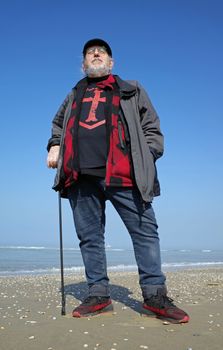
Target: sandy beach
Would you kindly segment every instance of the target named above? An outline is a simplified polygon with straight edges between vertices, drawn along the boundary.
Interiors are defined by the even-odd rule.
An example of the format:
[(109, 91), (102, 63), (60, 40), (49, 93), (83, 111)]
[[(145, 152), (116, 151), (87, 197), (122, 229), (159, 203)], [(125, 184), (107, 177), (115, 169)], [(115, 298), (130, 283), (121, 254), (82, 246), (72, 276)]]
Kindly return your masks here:
[(66, 307), (66, 316), (61, 316), (60, 275), (0, 277), (0, 350), (30, 350), (34, 349), (49, 350), (87, 349), (96, 350), (138, 350), (142, 349), (157, 350), (223, 350), (223, 268), (188, 270), (166, 273), (169, 296), (179, 305), (189, 313), (191, 320), (188, 324), (181, 325), (169, 323), (154, 317), (143, 315), (141, 307), (141, 295), (138, 283), (138, 276), (136, 272), (117, 272), (109, 274), (111, 285), (111, 296), (113, 300), (114, 311), (110, 313), (87, 318), (75, 319), (71, 317), (71, 311), (86, 296), (87, 290), (83, 275), (65, 275)]

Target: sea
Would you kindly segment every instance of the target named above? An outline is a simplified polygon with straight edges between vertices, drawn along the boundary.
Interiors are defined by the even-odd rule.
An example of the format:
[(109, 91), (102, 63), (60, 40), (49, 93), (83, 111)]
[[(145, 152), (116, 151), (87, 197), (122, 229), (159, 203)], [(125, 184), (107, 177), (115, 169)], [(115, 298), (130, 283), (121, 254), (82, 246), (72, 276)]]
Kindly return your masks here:
[[(33, 246), (2, 246), (0, 249), (0, 276), (30, 275), (60, 274), (60, 249), (55, 247)], [(173, 271), (187, 269), (218, 267), (223, 267), (223, 250), (201, 249), (194, 250), (186, 249), (169, 249), (165, 250), (161, 250), (162, 267), (163, 271)], [(137, 268), (133, 250), (125, 248), (115, 248), (108, 246), (106, 249), (108, 271), (137, 271)], [(64, 273), (67, 274), (84, 273), (84, 269), (81, 254), (79, 248), (64, 248), (63, 251)]]

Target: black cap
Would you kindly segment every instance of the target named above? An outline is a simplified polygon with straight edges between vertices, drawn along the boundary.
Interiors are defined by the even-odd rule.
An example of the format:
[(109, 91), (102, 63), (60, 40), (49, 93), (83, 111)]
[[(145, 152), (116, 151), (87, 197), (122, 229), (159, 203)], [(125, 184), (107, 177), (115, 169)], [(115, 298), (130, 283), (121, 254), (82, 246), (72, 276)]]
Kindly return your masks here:
[(93, 39), (92, 39), (86, 42), (83, 49), (83, 56), (87, 55), (86, 54), (86, 52), (89, 47), (96, 46), (101, 46), (105, 47), (108, 54), (108, 55), (112, 57), (112, 51), (109, 45), (108, 44), (108, 43), (101, 39), (97, 38)]

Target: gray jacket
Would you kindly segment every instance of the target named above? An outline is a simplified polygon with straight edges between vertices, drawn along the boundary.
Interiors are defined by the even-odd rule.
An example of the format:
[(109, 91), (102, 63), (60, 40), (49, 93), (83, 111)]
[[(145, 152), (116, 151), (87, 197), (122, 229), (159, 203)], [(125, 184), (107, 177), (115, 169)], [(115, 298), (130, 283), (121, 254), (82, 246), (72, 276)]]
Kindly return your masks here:
[[(135, 81), (124, 81), (119, 76), (115, 76), (115, 78), (120, 90), (120, 111), (121, 117), (126, 123), (130, 140), (130, 146), (134, 173), (137, 186), (144, 202), (151, 202), (154, 196), (160, 195), (160, 189), (156, 169), (155, 162), (163, 153), (163, 136), (160, 130), (160, 126), (159, 119), (145, 90)], [(48, 143), (47, 149), (54, 145), (61, 145), (56, 176), (53, 189), (57, 190), (61, 190), (60, 186), (61, 172), (63, 161), (63, 147), (66, 127), (70, 114), (72, 104), (76, 96), (76, 86), (68, 95), (59, 109), (53, 120), (52, 135)]]

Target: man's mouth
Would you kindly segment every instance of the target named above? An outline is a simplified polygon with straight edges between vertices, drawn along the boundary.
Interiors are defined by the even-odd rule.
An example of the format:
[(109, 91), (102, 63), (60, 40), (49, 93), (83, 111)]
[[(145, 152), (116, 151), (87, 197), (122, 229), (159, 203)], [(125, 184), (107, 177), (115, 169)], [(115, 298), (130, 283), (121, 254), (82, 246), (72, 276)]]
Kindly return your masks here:
[(92, 60), (92, 64), (93, 63), (97, 61), (101, 62), (103, 61), (99, 58), (96, 58)]

